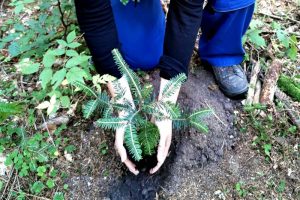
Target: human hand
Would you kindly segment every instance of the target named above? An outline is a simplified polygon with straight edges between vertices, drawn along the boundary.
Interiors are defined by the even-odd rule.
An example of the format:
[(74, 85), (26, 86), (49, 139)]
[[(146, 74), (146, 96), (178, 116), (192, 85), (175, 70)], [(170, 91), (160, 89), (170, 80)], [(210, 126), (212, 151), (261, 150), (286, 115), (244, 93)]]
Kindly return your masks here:
[[(160, 139), (157, 152), (157, 160), (158, 162), (156, 166), (150, 170), (150, 174), (153, 174), (157, 172), (163, 164), (165, 160), (168, 155), (172, 137), (172, 120), (168, 119), (164, 119), (159, 121), (155, 120), (155, 123), (158, 128), (160, 136)], [(165, 79), (161, 78), (160, 90), (158, 98), (158, 100), (162, 100), (167, 102), (176, 103), (179, 94), (180, 88), (177, 89), (175, 93), (171, 97), (163, 99), (162, 98), (162, 92), (164, 88), (169, 81)], [(165, 112), (167, 111), (163, 111), (161, 112)], [(166, 112), (165, 115), (167, 115)]]
[(126, 150), (124, 146), (124, 139), (125, 127), (121, 127), (116, 130), (115, 139), (115, 148), (118, 153), (119, 154), (121, 158), (121, 162), (125, 164), (129, 170), (131, 172), (136, 175), (140, 174), (139, 173), (139, 172), (136, 168), (136, 166), (132, 161), (128, 159)]
[(157, 172), (160, 168), (168, 155), (172, 137), (172, 121), (168, 119), (164, 119), (166, 120), (159, 121), (155, 121), (156, 126), (157, 126), (159, 131), (160, 137), (157, 153), (157, 165), (153, 168), (150, 170), (150, 174), (153, 174)]
[[(131, 172), (136, 175), (140, 172), (136, 169), (136, 165), (128, 158), (126, 150), (124, 146), (124, 142), (125, 126), (124, 126), (122, 127), (121, 127), (116, 130), (115, 139), (115, 148), (121, 158), (121, 162), (125, 164), (129, 170)], [(123, 75), (123, 77), (116, 81), (121, 85), (125, 92), (123, 98), (118, 100), (118, 103), (122, 103), (126, 100), (130, 102), (133, 106), (134, 107), (135, 106), (133, 100), (132, 95), (130, 91), (129, 85), (125, 77)], [(116, 95), (114, 89), (112, 82), (108, 83), (108, 88), (111, 94), (111, 95), (113, 99)], [(119, 117), (121, 118), (127, 115), (127, 113), (123, 112), (119, 112)]]

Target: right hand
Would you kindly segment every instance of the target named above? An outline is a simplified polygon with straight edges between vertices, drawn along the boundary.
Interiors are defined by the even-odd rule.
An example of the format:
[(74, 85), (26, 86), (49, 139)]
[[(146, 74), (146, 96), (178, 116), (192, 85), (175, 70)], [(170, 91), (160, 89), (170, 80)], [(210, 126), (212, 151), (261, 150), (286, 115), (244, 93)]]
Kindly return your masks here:
[(116, 150), (120, 156), (121, 157), (121, 161), (126, 165), (130, 172), (131, 172), (136, 175), (140, 174), (139, 173), (139, 172), (136, 168), (136, 166), (132, 161), (128, 159), (126, 150), (124, 146), (124, 139), (125, 127), (121, 127), (116, 130), (115, 141), (115, 146)]
[[(125, 127), (121, 127), (116, 130), (115, 139), (115, 148), (117, 152), (120, 156), (121, 157), (121, 161), (126, 165), (130, 172), (131, 172), (136, 175), (138, 175), (139, 171), (136, 169), (136, 165), (128, 158), (126, 150), (124, 146), (124, 141)], [(130, 91), (129, 85), (125, 77), (123, 75), (123, 77), (118, 80), (117, 80), (120, 84), (125, 90), (125, 93), (124, 98), (120, 99), (118, 102), (118, 103), (122, 103), (125, 99), (129, 100), (134, 107), (134, 104), (131, 92)], [(112, 98), (116, 97), (115, 96), (114, 88), (113, 87), (111, 82), (108, 83), (108, 88), (111, 94)], [(122, 117), (127, 114), (124, 112), (120, 112), (118, 117)]]

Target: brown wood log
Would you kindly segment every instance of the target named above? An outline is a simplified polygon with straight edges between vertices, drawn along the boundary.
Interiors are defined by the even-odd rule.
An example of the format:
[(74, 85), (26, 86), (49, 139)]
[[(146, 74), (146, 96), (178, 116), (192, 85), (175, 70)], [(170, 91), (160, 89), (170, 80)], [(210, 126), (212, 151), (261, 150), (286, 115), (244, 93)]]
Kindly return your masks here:
[(277, 83), (282, 67), (282, 63), (278, 60), (274, 60), (271, 65), (268, 69), (264, 78), (260, 99), (260, 103), (263, 104), (272, 104), (273, 102), (275, 92), (277, 87)]
[(63, 124), (67, 124), (69, 121), (69, 117), (67, 116), (61, 116), (51, 119), (48, 121), (42, 124), (39, 128), (44, 130), (45, 129), (48, 127), (48, 128), (50, 127), (51, 128)]
[(254, 68), (252, 69), (250, 81), (249, 86), (247, 97), (245, 104), (246, 105), (252, 105), (255, 92), (255, 89), (257, 81), (258, 75), (260, 71), (261, 67), (260, 68), (260, 63), (258, 60), (255, 64)]

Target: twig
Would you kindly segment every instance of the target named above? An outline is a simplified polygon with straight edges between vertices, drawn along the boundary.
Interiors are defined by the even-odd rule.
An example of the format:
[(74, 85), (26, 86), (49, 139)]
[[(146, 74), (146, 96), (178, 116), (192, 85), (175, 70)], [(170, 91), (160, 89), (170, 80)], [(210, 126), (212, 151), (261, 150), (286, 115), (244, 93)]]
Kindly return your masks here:
[(253, 99), (253, 103), (252, 101), (253, 104), (258, 104), (259, 102), (260, 97), (261, 89), (262, 84), (260, 80), (257, 80), (256, 86), (255, 87), (255, 91)]
[(14, 171), (14, 170), (13, 166), (12, 169), (10, 173), (9, 178), (3, 191), (2, 192), (1, 198), (0, 199), (5, 199), (3, 198), (5, 194), (5, 193), (10, 181)]
[(285, 110), (290, 118), (293, 124), (295, 124), (297, 127), (299, 131), (300, 129), (300, 119), (297, 119), (297, 118), (294, 114), (293, 112), (296, 110), (291, 109), (289, 100), (287, 99), (289, 99), (285, 93), (283, 92), (278, 88), (277, 88), (275, 92), (275, 97), (284, 103), (284, 107), (286, 108)]
[(61, 21), (65, 29), (64, 33), (64, 37), (66, 40), (67, 35), (68, 25), (65, 23), (64, 18), (64, 12), (61, 7), (61, 3), (60, 0), (57, 0), (57, 4), (59, 11), (61, 15)]
[[(48, 125), (46, 125), (46, 129), (49, 135), (49, 137), (54, 147), (56, 147), (55, 143), (54, 142), (53, 138), (49, 130)], [(44, 117), (44, 115), (41, 111), (42, 118), (45, 124), (46, 124), (46, 121)]]
[[(298, 39), (300, 37), (300, 33), (296, 32), (288, 31), (286, 33), (290, 35), (295, 35)], [(277, 32), (275, 31), (263, 31), (262, 34), (274, 34)]]
[(287, 16), (283, 16), (286, 18), (284, 18), (276, 15), (264, 13), (258, 12), (260, 13), (256, 13), (258, 14), (270, 17), (274, 19), (277, 19), (283, 21), (286, 19), (290, 21), (295, 23), (300, 24), (300, 22)]
[(8, 194), (7, 200), (10, 200), (13, 189), (16, 181), (17, 175), (18, 177), (17, 171), (16, 174), (14, 178), (14, 180), (10, 188), (11, 188)]
[(25, 89), (23, 82), (24, 84), (23, 79), (23, 75), (21, 75), (20, 80), (20, 81), (22, 92), (25, 92), (25, 90), (24, 87)]
[(1, 6), (0, 9), (0, 13), (2, 13), (3, 9), (3, 7), (5, 0), (2, 0)]
[(206, 102), (204, 103), (210, 108), (208, 109), (212, 110), (213, 115), (225, 126), (227, 125), (219, 118), (211, 107), (212, 106), (208, 106), (210, 105)]
[(261, 70), (259, 59), (255, 64), (255, 65), (252, 71), (250, 80), (248, 92), (247, 97), (245, 104), (248, 105), (252, 105), (255, 93), (255, 89), (257, 81), (258, 75), (260, 71), (260, 68)]
[[(3, 66), (1, 66), (1, 70), (3, 73), (3, 74), (7, 76), (7, 74)], [(1, 61), (0, 66), (2, 63)]]

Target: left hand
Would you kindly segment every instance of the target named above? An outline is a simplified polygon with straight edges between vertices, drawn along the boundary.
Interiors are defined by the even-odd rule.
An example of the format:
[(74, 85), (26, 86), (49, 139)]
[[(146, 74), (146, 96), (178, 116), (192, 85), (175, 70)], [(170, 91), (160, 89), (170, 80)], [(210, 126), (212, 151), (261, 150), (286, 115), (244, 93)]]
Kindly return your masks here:
[(160, 135), (160, 139), (158, 147), (157, 156), (157, 160), (158, 162), (156, 166), (150, 170), (150, 174), (153, 174), (157, 172), (160, 168), (164, 162), (167, 156), (168, 156), (169, 150), (171, 144), (172, 134), (172, 121), (168, 119), (160, 121), (155, 121), (155, 123), (159, 130)]
[[(172, 137), (172, 120), (168, 119), (166, 119), (159, 121), (155, 120), (155, 123), (158, 128), (160, 136), (160, 139), (157, 152), (157, 160), (158, 162), (156, 166), (150, 170), (150, 174), (153, 174), (157, 172), (160, 168), (168, 155)], [(158, 98), (158, 100), (161, 100), (162, 94), (162, 92), (164, 88), (169, 81), (165, 79), (161, 78), (160, 90)], [(178, 88), (178, 90), (171, 97), (164, 99), (164, 101), (168, 101), (174, 103), (176, 103), (179, 93), (180, 88)]]

